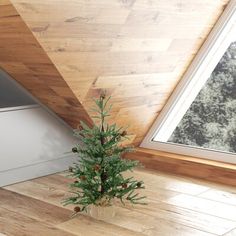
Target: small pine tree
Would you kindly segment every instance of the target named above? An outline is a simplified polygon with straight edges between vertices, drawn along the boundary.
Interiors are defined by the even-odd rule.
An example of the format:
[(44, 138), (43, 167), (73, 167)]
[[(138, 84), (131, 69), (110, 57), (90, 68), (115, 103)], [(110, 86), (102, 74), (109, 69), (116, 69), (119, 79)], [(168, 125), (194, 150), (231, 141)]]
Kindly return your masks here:
[(93, 117), (99, 121), (91, 128), (81, 121), (81, 129), (76, 131), (75, 132), (75, 136), (80, 138), (81, 143), (72, 148), (72, 152), (78, 154), (78, 162), (69, 168), (70, 174), (75, 180), (70, 186), (73, 195), (64, 201), (64, 205), (73, 204), (77, 206), (74, 208), (75, 214), (82, 211), (87, 210), (88, 205), (107, 206), (111, 205), (114, 198), (119, 199), (124, 205), (127, 200), (128, 201), (134, 204), (146, 204), (141, 200), (146, 197), (140, 197), (138, 192), (137, 194), (134, 190), (144, 188), (143, 182), (135, 180), (134, 177), (126, 178), (121, 174), (128, 170), (132, 171), (133, 168), (140, 164), (136, 161), (122, 159), (122, 154), (133, 151), (132, 147), (123, 146), (119, 143), (126, 138), (127, 132), (122, 128), (117, 128), (116, 124), (109, 125), (105, 120), (109, 115), (112, 106), (108, 106), (108, 102), (111, 97), (107, 98), (103, 92), (98, 100), (95, 100), (96, 107), (92, 110), (97, 114)]

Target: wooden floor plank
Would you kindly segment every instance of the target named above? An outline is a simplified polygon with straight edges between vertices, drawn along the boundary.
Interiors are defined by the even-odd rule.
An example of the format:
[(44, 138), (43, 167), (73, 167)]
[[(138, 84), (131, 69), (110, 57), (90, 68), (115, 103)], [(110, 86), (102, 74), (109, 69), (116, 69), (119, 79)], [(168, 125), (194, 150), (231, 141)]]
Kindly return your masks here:
[[(57, 206), (62, 207), (62, 201), (68, 194), (67, 192), (54, 188), (48, 186), (43, 184), (39, 184), (32, 181), (28, 181), (14, 185), (5, 187), (5, 189), (15, 192), (46, 202)], [(71, 210), (74, 207), (68, 206), (66, 208)]]
[[(62, 199), (68, 196), (68, 184), (74, 181), (65, 177), (66, 173), (61, 173), (17, 184), (0, 189), (0, 232), (8, 236), (29, 235), (36, 235), (36, 229), (38, 224), (38, 229), (46, 235), (64, 235), (95, 236), (160, 236), (207, 236), (218, 235), (235, 236), (236, 222), (236, 209), (234, 196), (235, 188), (224, 188), (224, 186), (212, 185), (210, 183), (181, 177), (173, 176), (151, 171), (138, 169), (128, 175), (132, 175), (136, 178), (144, 181), (146, 186), (146, 190), (141, 190), (143, 194), (147, 196), (148, 205), (123, 206), (119, 204), (115, 206), (117, 214), (114, 218), (110, 219), (105, 222), (95, 220), (83, 215), (70, 220), (69, 214), (74, 206), (63, 207), (61, 203)], [(14, 225), (12, 230), (6, 229), (8, 221)], [(14, 230), (20, 234), (13, 234)], [(21, 218), (17, 222), (17, 216)]]
[(150, 216), (147, 215), (143, 212), (138, 212), (122, 208), (116, 207), (116, 215), (117, 216), (112, 219), (107, 220), (108, 223), (114, 224), (127, 229), (135, 231), (139, 233), (142, 233), (149, 236), (154, 236), (158, 235), (167, 236), (171, 235), (180, 236), (196, 236), (207, 236), (214, 235), (209, 233), (205, 232), (177, 223), (172, 222), (168, 220)]
[(64, 222), (69, 219), (68, 218), (72, 213), (72, 211), (58, 207), (48, 203), (29, 197), (13, 192), (4, 189), (0, 189), (0, 207), (7, 209), (16, 213), (19, 213), (26, 216), (30, 216), (30, 217), (39, 221), (41, 221), (53, 224), (58, 224)]
[(236, 226), (236, 222), (234, 221), (224, 219), (219, 217), (213, 216), (177, 206), (161, 202), (155, 201), (157, 202), (152, 201), (147, 205), (139, 205), (127, 207), (128, 209), (142, 213), (146, 215), (152, 216), (156, 218), (165, 220), (176, 224), (180, 224), (217, 235), (221, 235), (235, 228)]
[(15, 213), (8, 210), (0, 207), (0, 232), (7, 235), (8, 236), (57, 236), (74, 236), (74, 234), (66, 232), (62, 230), (56, 228), (45, 223), (40, 222), (33, 219), (25, 216), (18, 213)]
[(198, 197), (190, 196), (185, 194), (181, 194), (179, 195), (174, 197), (167, 200), (167, 203), (196, 211), (200, 212), (219, 217), (235, 221), (236, 223), (236, 206), (231, 206), (233, 205), (226, 204), (211, 200), (205, 199)]
[(79, 217), (70, 220), (64, 223), (58, 225), (57, 227), (63, 230), (68, 232), (85, 236), (114, 236), (144, 236), (146, 235), (132, 230), (131, 230), (112, 224), (106, 223), (108, 222), (98, 221), (93, 219), (89, 217), (83, 216), (77, 216)]
[(230, 192), (224, 191), (212, 189), (209, 190), (201, 194), (199, 194), (199, 197), (205, 198), (211, 200), (233, 205), (236, 206), (236, 188), (234, 193), (233, 191)]
[(162, 175), (155, 175), (144, 172), (138, 170), (134, 173), (135, 177), (139, 179), (143, 179), (143, 177), (146, 181), (145, 184), (146, 184), (153, 188), (160, 188), (186, 194), (195, 195), (202, 193), (209, 189), (210, 188), (203, 185), (192, 183), (189, 181), (183, 181), (176, 179), (175, 180), (172, 176)]
[[(84, 222), (84, 218), (79, 217), (58, 225), (58, 227), (66, 231), (74, 233), (79, 231), (84, 233), (87, 232), (91, 236), (94, 229), (96, 233), (93, 235), (100, 236), (102, 232), (104, 236), (105, 235), (109, 235), (115, 236), (122, 235), (124, 236), (135, 235), (139, 236), (140, 235), (157, 236), (155, 235), (168, 236), (174, 235), (179, 236), (205, 236), (216, 235), (197, 230), (196, 229), (164, 220), (148, 216), (144, 214), (120, 208), (116, 208), (116, 216), (112, 219), (106, 221), (110, 223), (110, 226), (105, 226), (101, 227), (101, 223), (103, 224), (105, 223), (99, 221), (97, 225), (94, 220), (88, 219), (91, 225), (93, 226), (89, 232), (86, 227), (87, 223)], [(117, 229), (126, 229), (121, 235), (122, 231)], [(119, 226), (119, 228), (114, 228), (114, 225)], [(114, 229), (111, 231), (109, 230)]]
[(68, 173), (64, 176), (58, 174), (52, 175), (51, 175), (40, 178), (38, 178), (31, 181), (35, 183), (47, 185), (49, 187), (59, 189), (64, 191), (68, 191), (69, 184), (73, 183), (73, 179), (71, 179), (65, 176), (69, 176), (68, 175)]

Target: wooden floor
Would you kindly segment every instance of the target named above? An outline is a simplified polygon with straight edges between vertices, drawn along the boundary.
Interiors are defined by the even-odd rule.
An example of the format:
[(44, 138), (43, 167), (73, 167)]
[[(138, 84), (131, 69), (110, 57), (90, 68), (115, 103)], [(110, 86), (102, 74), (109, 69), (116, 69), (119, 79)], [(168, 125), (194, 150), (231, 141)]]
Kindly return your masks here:
[(71, 236), (75, 235), (82, 236), (176, 236), (208, 236), (213, 235), (236, 236), (236, 188), (223, 186), (205, 182), (144, 170), (136, 170), (134, 174), (138, 179), (143, 179), (146, 184), (145, 194), (147, 195), (149, 204), (146, 206), (124, 207), (116, 206), (117, 213), (116, 217), (106, 222), (97, 221), (86, 216), (80, 216), (70, 220), (71, 207), (63, 208), (60, 203), (61, 199), (67, 194), (67, 183), (72, 181), (65, 178), (64, 173), (49, 176), (10, 186), (0, 189), (0, 235), (15, 236)]

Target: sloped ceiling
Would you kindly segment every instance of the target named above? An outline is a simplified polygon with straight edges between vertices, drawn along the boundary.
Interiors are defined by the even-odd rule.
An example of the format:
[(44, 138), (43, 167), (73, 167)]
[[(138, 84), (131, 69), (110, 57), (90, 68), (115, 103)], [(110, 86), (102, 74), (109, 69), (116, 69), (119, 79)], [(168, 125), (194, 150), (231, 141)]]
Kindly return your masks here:
[(111, 120), (116, 122), (120, 125), (130, 125), (129, 130), (131, 139), (136, 145), (141, 141), (160, 111), (191, 61), (223, 10), (229, 0), (88, 0), (12, 0), (12, 2), (49, 57), (87, 112), (91, 115), (91, 98), (98, 95), (101, 89), (106, 89), (112, 96), (113, 110)]
[(10, 2), (7, 0), (0, 0), (0, 68), (2, 68), (36, 97), (44, 104), (50, 108), (69, 124), (73, 127), (76, 128), (79, 121), (81, 119), (91, 124), (92, 122), (88, 115), (79, 101), (68, 86), (47, 55), (32, 34)]

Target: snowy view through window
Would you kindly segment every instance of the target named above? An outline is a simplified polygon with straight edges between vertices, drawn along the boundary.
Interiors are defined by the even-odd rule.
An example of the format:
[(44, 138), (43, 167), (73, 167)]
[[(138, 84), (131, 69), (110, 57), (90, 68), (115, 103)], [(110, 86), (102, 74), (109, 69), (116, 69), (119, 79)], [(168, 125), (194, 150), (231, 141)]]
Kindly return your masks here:
[(168, 141), (169, 142), (210, 149), (236, 153), (236, 41), (233, 41), (215, 68), (207, 82), (198, 95), (172, 134)]

